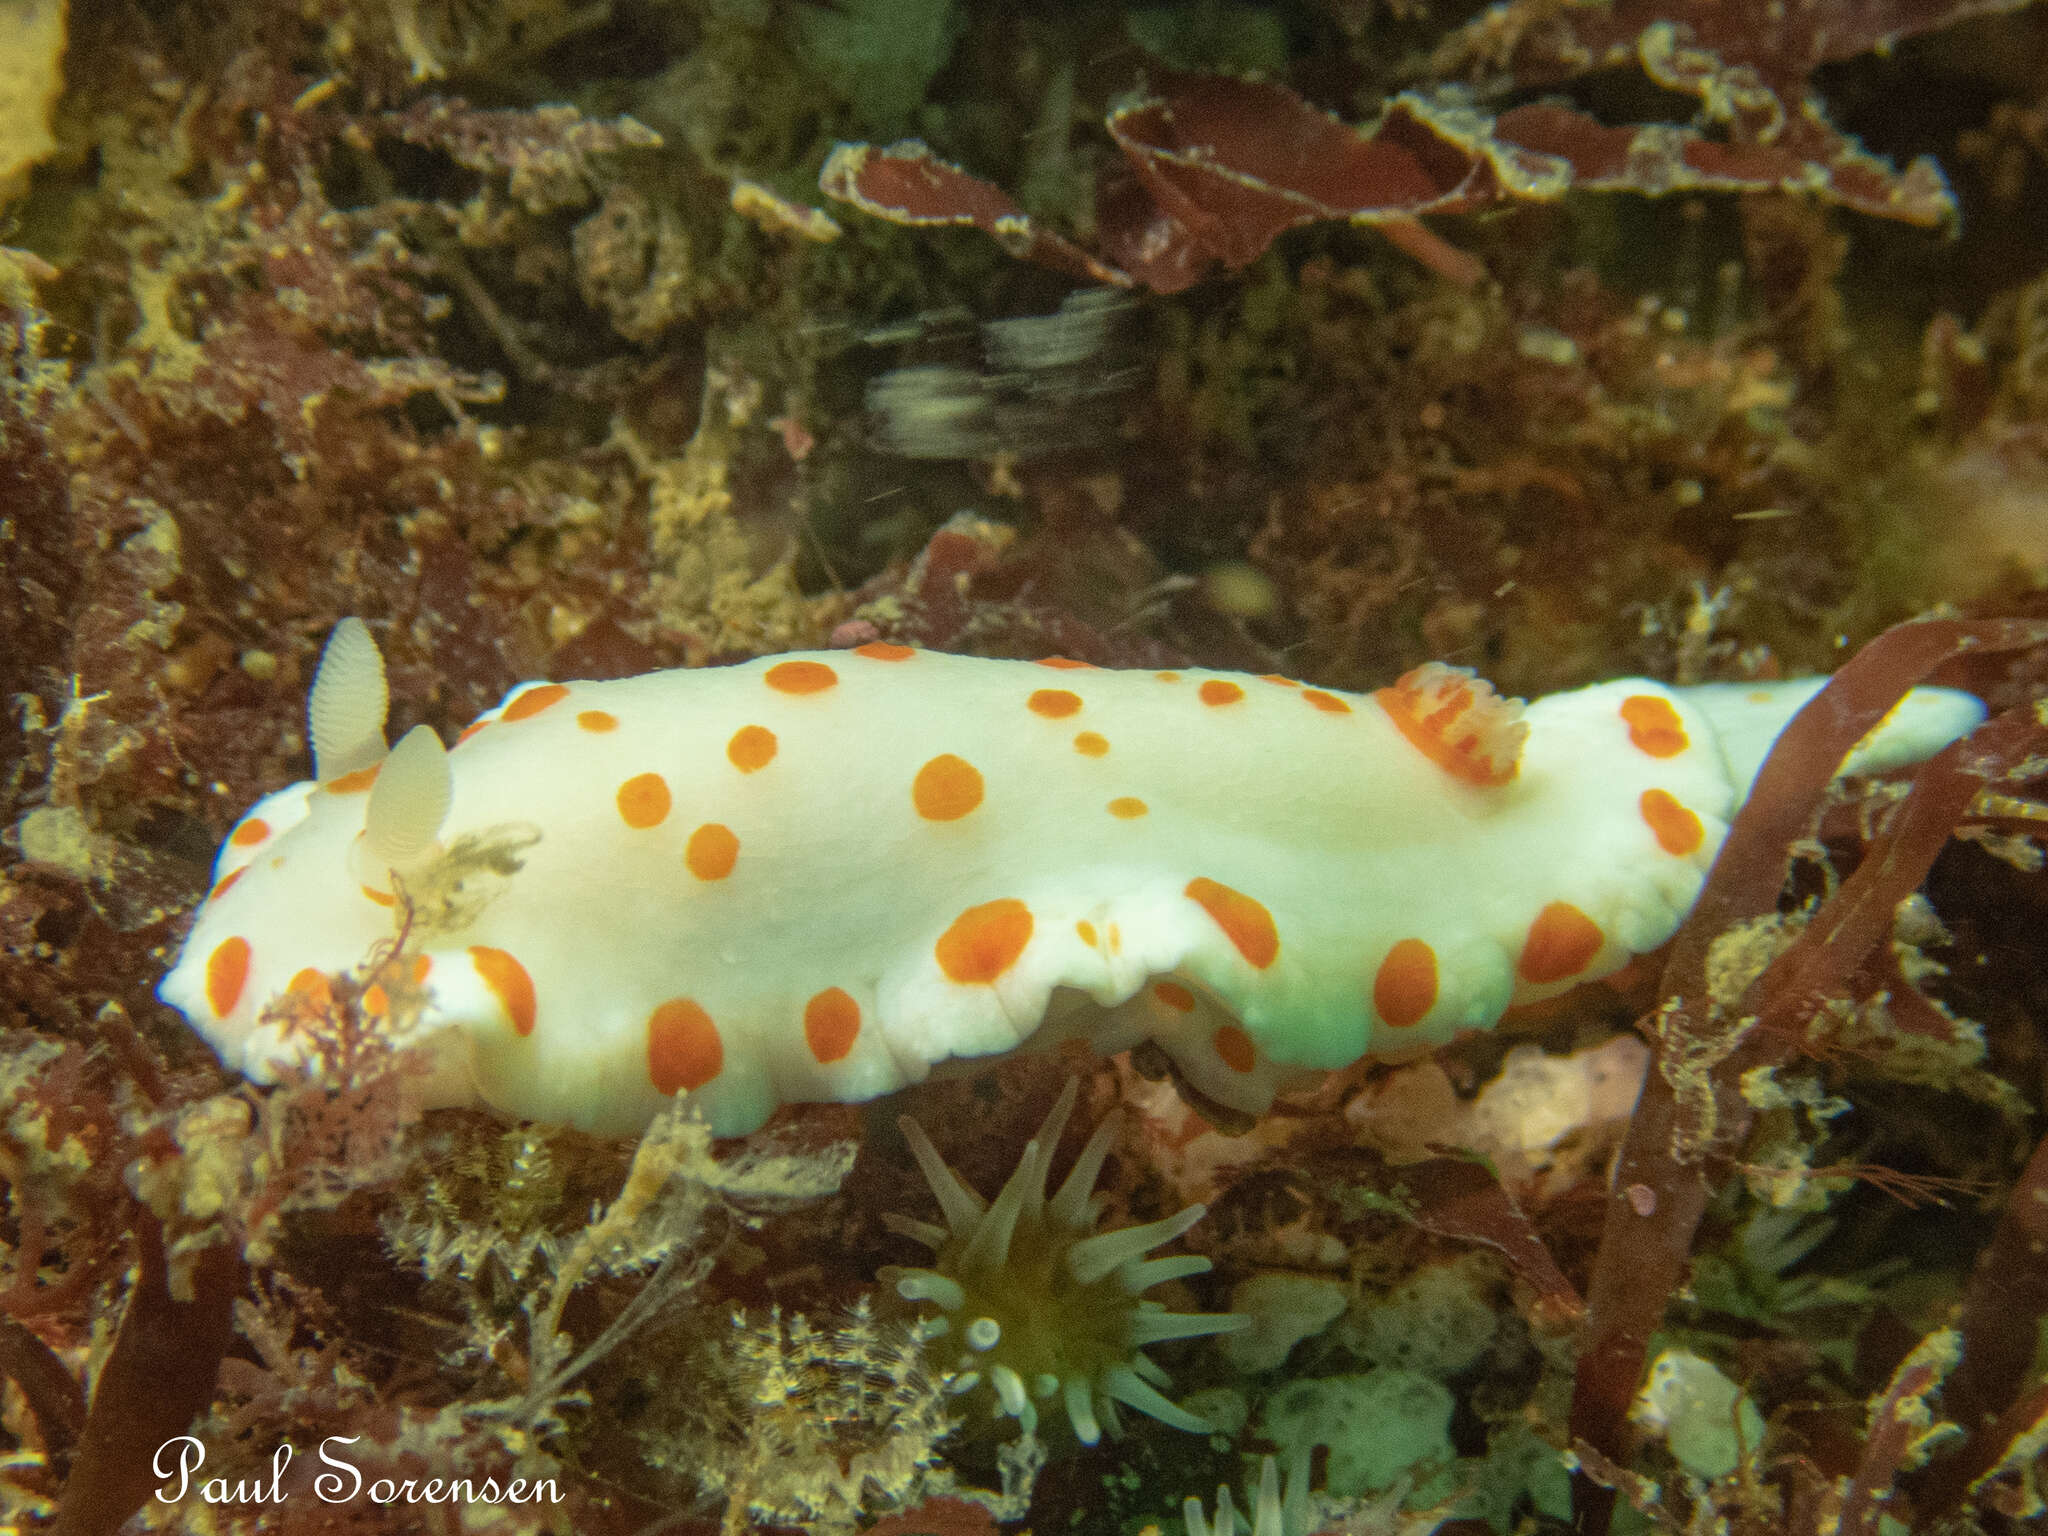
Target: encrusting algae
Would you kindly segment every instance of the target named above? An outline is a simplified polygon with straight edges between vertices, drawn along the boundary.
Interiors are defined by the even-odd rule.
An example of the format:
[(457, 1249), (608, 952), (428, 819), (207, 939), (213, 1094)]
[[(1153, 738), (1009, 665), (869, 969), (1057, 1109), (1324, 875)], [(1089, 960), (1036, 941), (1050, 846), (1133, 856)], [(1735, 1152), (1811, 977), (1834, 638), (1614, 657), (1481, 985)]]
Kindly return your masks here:
[[(0, 1524), (25, 1531), (758, 1533), (1535, 1532), (1854, 1536), (2032, 1529), (2044, 1511), (2041, 1234), (2048, 522), (2043, 7), (1974, 0), (1364, 6), (1343, 0), (1040, 7), (951, 0), (452, 1), (0, 0)], [(614, 691), (673, 686), (747, 706), (661, 746)], [(338, 846), (340, 918), (293, 886), (316, 809)], [(1359, 837), (1411, 877), (1362, 893), (1322, 874)], [(1620, 677), (1599, 751), (1546, 722)], [(1911, 753), (1842, 762), (1903, 699)], [(357, 682), (302, 712), (337, 624)], [(1298, 788), (1317, 765), (1376, 814)], [(1709, 704), (1779, 700), (1747, 734)], [(470, 823), (482, 786), (522, 805)], [(1133, 858), (1174, 875), (1130, 897)]]

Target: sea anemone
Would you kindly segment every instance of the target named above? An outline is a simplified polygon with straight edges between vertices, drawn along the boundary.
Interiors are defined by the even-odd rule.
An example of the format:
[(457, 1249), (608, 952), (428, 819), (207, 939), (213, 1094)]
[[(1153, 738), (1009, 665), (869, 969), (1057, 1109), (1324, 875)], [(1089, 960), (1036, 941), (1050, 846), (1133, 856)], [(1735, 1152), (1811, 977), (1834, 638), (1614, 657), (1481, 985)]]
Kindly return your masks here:
[(986, 1203), (948, 1167), (920, 1126), (906, 1116), (899, 1124), (945, 1216), (945, 1227), (901, 1217), (888, 1217), (892, 1229), (934, 1250), (932, 1266), (886, 1272), (903, 1298), (939, 1309), (921, 1324), (927, 1340), (957, 1336), (962, 1342), (951, 1390), (965, 1394), (986, 1383), (996, 1396), (996, 1413), (1017, 1418), (1026, 1434), (1036, 1433), (1039, 1402), (1060, 1398), (1078, 1440), (1093, 1445), (1105, 1426), (1117, 1433), (1119, 1402), (1183, 1430), (1206, 1434), (1213, 1426), (1162, 1395), (1170, 1380), (1141, 1350), (1158, 1342), (1236, 1331), (1251, 1321), (1241, 1314), (1176, 1314), (1140, 1294), (1154, 1285), (1207, 1272), (1211, 1261), (1201, 1256), (1145, 1257), (1150, 1251), (1181, 1236), (1206, 1213), (1200, 1204), (1142, 1226), (1095, 1232), (1104, 1201), (1094, 1184), (1119, 1129), (1116, 1112), (1100, 1123), (1055, 1195), (1045, 1195), (1050, 1162), (1077, 1097), (1078, 1083), (1071, 1080), (992, 1204)]
[[(1263, 1457), (1256, 1494), (1250, 1498), (1249, 1536), (1297, 1536), (1308, 1529), (1308, 1496), (1306, 1475), (1290, 1474), (1284, 1499), (1276, 1459), (1270, 1455)], [(1183, 1502), (1186, 1536), (1237, 1536), (1240, 1521), (1227, 1485), (1218, 1487), (1217, 1511), (1213, 1521), (1206, 1516), (1199, 1499), (1191, 1497)]]

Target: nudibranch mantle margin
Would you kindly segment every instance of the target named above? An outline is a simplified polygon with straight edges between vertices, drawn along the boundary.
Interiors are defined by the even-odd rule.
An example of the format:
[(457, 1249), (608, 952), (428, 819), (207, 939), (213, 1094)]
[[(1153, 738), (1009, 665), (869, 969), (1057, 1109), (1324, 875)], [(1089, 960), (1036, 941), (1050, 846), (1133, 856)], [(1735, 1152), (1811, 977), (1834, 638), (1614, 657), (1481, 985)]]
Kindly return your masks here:
[[(975, 659), (881, 643), (610, 681), (522, 684), (447, 748), (424, 726), (386, 752), (384, 667), (367, 627), (349, 618), (331, 636), (308, 703), (316, 777), (260, 799), (226, 839), (182, 954), (159, 988), (233, 1068), (264, 1082), (309, 1053), (277, 999), (355, 970), (401, 931), (419, 996), (404, 1037), (429, 1051), (428, 1103), (471, 1104), (611, 1135), (638, 1131), (677, 1093), (692, 1093), (719, 1135), (751, 1132), (783, 1101), (864, 1101), (926, 1077), (936, 1065), (1078, 1034), (1106, 1053), (1153, 1040), (1200, 1093), (1238, 1112), (1258, 1113), (1289, 1076), (1490, 1026), (1506, 1009), (1599, 977), (1668, 939), (1689, 911), (1741, 797), (1779, 730), (1825, 681), (1678, 688), (1627, 678), (1516, 705), (1462, 671), (1431, 663), (1374, 695), (1335, 693), (1276, 677)], [(1848, 768), (1882, 768), (1924, 757), (1975, 726), (1982, 709), (1970, 695), (1920, 688), (1852, 755)]]

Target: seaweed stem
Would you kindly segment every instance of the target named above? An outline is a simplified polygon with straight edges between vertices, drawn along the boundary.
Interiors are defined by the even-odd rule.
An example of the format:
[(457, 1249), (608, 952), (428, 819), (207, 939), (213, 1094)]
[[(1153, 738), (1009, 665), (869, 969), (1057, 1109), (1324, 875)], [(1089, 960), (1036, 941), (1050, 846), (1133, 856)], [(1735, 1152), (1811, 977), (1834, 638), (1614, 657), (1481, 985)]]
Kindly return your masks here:
[[(1937, 666), (1965, 652), (2017, 650), (2048, 644), (2048, 623), (1938, 619), (1897, 625), (1854, 656), (1786, 729), (1761, 770), (1690, 919), (1676, 939), (1662, 981), (1663, 1004), (1642, 1022), (1657, 1051), (1615, 1169), (1603, 1232), (1592, 1275), (1571, 1415), (1571, 1435), (1624, 1465), (1631, 1436), (1629, 1409), (1643, 1376), (1649, 1340), (1684, 1280), (1694, 1238), (1720, 1168), (1747, 1134), (1755, 1113), (1738, 1089), (1743, 1074), (1788, 1060), (1801, 1043), (1796, 1029), (1819, 1001), (1839, 992), (1873, 945), (1889, 932), (1897, 904), (1917, 886), (1978, 792), (2022, 763), (2040, 746), (2041, 728), (2031, 710), (2009, 711), (1920, 767), (1911, 794), (1852, 875), (1821, 907), (1807, 928), (1737, 999), (1716, 998), (1709, 989), (1709, 952), (1724, 935), (1776, 912), (1788, 864), (1848, 750)], [(1574, 1480), (1574, 1527), (1585, 1536), (1606, 1536), (1616, 1496), (1581, 1473)], [(1639, 1185), (1655, 1199), (1630, 1198)]]
[(2015, 1403), (2033, 1359), (2041, 1320), (2048, 1312), (2048, 1182), (2048, 1137), (2037, 1143), (2009, 1199), (1991, 1241), (1980, 1256), (1965, 1297), (1958, 1322), (1964, 1356), (1943, 1387), (1943, 1415), (1962, 1426), (1970, 1438), (1963, 1448), (1932, 1468), (1919, 1491), (1922, 1509), (1944, 1516), (1958, 1508), (1974, 1484), (1996, 1464), (2011, 1441), (2048, 1410), (2048, 1385), (2037, 1385), (2027, 1401)]
[(0, 1370), (20, 1388), (34, 1418), (46, 1454), (55, 1457), (63, 1456), (73, 1446), (86, 1420), (86, 1402), (78, 1382), (49, 1345), (15, 1318), (0, 1312)]

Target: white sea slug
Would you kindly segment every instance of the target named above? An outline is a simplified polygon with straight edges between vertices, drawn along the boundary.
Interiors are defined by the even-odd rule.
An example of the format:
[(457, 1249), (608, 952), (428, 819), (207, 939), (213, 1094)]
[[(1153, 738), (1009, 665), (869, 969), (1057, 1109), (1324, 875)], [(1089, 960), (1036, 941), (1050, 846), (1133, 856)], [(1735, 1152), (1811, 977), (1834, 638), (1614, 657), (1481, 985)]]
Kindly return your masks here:
[[(1431, 663), (1374, 695), (1337, 694), (1276, 677), (972, 659), (881, 643), (604, 682), (522, 684), (448, 749), (423, 726), (386, 753), (383, 663), (365, 625), (349, 618), (331, 636), (309, 700), (315, 779), (264, 797), (230, 833), (180, 959), (160, 987), (231, 1066), (262, 1082), (312, 1053), (290, 993), (320, 992), (402, 936), (414, 1002), (387, 1020), (432, 1058), (427, 1096), (612, 1134), (636, 1131), (678, 1092), (692, 1093), (719, 1135), (752, 1131), (783, 1101), (862, 1101), (925, 1078), (937, 1064), (1077, 1034), (1110, 1052), (1152, 1039), (1198, 1092), (1238, 1112), (1260, 1112), (1288, 1076), (1490, 1025), (1508, 1008), (1610, 973), (1676, 931), (1771, 740), (1822, 681), (1675, 689), (1633, 678), (1516, 705), (1462, 671)], [(1982, 712), (1968, 695), (1917, 689), (1850, 761), (1853, 768), (1911, 762), (1967, 732)]]

